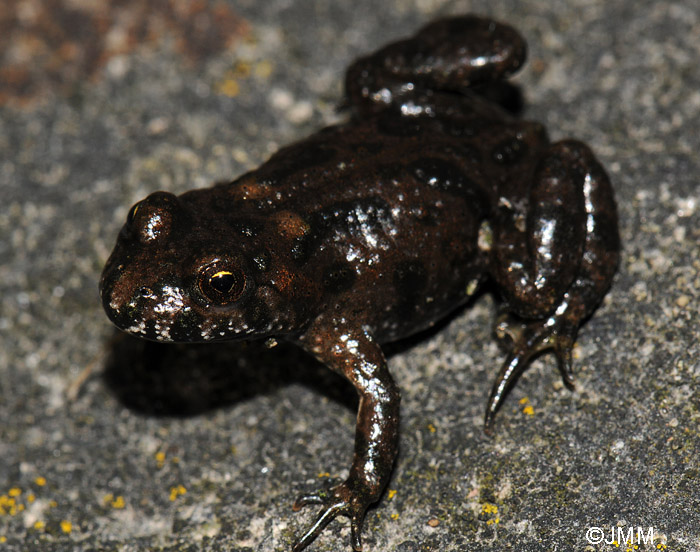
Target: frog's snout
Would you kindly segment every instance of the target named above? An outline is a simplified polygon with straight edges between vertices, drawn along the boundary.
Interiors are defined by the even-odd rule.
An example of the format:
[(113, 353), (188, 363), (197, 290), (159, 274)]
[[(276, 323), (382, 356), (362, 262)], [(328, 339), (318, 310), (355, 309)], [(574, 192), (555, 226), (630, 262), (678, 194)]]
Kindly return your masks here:
[(176, 286), (162, 283), (152, 287), (147, 286), (129, 287), (128, 283), (118, 278), (114, 279), (107, 275), (104, 279), (101, 291), (103, 306), (110, 320), (120, 329), (143, 338), (160, 341), (191, 341), (193, 314), (187, 305), (184, 291)]

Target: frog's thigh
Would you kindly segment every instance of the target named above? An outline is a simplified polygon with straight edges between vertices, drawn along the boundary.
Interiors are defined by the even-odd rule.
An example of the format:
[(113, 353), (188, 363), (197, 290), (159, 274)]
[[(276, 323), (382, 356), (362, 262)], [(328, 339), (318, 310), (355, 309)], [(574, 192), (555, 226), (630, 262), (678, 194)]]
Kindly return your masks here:
[(525, 318), (541, 318), (553, 312), (562, 301), (563, 297), (578, 275), (587, 245), (588, 208), (586, 188), (590, 185), (591, 161), (602, 171), (586, 146), (573, 140), (553, 144), (537, 164), (526, 201), (518, 203), (506, 199), (501, 201), (495, 222), (492, 273), (511, 311)]
[(557, 143), (557, 147), (567, 150), (584, 177), (582, 190), (586, 209), (586, 234), (583, 253), (575, 279), (569, 291), (569, 307), (564, 315), (570, 323), (575, 324), (592, 313), (609, 287), (618, 265), (620, 248), (617, 211), (612, 187), (606, 172), (585, 144), (572, 140)]

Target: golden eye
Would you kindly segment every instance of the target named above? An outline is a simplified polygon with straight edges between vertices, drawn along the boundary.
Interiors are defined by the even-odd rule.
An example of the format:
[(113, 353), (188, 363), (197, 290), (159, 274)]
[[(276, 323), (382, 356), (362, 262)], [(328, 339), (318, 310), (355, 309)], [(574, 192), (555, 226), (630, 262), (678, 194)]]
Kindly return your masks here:
[(246, 279), (244, 273), (240, 270), (234, 267), (229, 267), (222, 269), (215, 264), (204, 269), (200, 274), (198, 283), (201, 293), (213, 302), (223, 305), (236, 301), (242, 294), (245, 288)]
[(237, 280), (231, 271), (220, 271), (210, 277), (210, 284), (213, 289), (222, 294), (229, 294), (234, 288), (236, 286)]
[(140, 206), (140, 202), (136, 204), (130, 209), (130, 210), (127, 217), (127, 224), (131, 224), (134, 220), (137, 212), (138, 211)]

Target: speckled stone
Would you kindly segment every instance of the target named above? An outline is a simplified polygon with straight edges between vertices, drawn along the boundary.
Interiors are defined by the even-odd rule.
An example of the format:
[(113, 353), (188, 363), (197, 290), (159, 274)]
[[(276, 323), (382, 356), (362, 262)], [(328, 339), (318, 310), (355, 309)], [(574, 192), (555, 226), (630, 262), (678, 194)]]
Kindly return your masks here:
[[(700, 5), (690, 1), (529, 0), (296, 2), (243, 0), (205, 3), (205, 15), (143, 10), (132, 2), (114, 3), (103, 35), (71, 33), (71, 17), (49, 19), (62, 27), (58, 51), (21, 38), (41, 36), (41, 2), (22, 2), (23, 26), (4, 45), (0, 66), (0, 275), (0, 551), (284, 551), (312, 519), (314, 511), (291, 512), (294, 497), (344, 475), (351, 459), (355, 401), (352, 388), (294, 348), (239, 344), (188, 347), (147, 344), (115, 334), (102, 310), (96, 290), (100, 272), (130, 205), (156, 189), (180, 192), (230, 178), (256, 166), (278, 148), (337, 119), (343, 70), (351, 60), (441, 14), (474, 11), (512, 23), (530, 42), (530, 60), (516, 81), (523, 91), (526, 117), (544, 122), (554, 139), (573, 136), (588, 142), (609, 171), (616, 190), (624, 250), (612, 291), (582, 331), (575, 351), (576, 390), (563, 388), (553, 356), (544, 354), (522, 376), (497, 417), (494, 438), (483, 436), (482, 418), (489, 387), (504, 354), (491, 332), (499, 305), (487, 294), (435, 331), (395, 348), (389, 365), (403, 391), (401, 450), (387, 494), (368, 514), (363, 535), (366, 551), (623, 551), (606, 541), (617, 528), (653, 529), (656, 540), (637, 549), (700, 552), (700, 254), (700, 132)], [(308, 550), (349, 550), (349, 524), (343, 519), (332, 523)], [(79, 63), (81, 38), (103, 57)], [(38, 55), (49, 73), (16, 71)], [(204, 40), (225, 27), (232, 39)], [(188, 23), (198, 19), (209, 34)]]

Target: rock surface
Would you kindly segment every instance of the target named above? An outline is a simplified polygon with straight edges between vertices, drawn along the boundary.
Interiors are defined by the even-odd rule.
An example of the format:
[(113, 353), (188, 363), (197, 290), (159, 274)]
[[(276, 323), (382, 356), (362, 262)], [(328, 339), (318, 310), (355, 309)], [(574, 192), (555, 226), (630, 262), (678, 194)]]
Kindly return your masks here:
[[(150, 345), (115, 334), (103, 312), (97, 294), (98, 277), (130, 205), (156, 189), (180, 192), (230, 178), (256, 166), (278, 148), (338, 119), (343, 70), (352, 59), (441, 15), (469, 11), (493, 16), (517, 27), (530, 43), (529, 62), (516, 81), (525, 95), (525, 117), (544, 122), (554, 139), (573, 136), (588, 142), (609, 171), (616, 190), (624, 248), (619, 273), (605, 302), (581, 331), (575, 354), (577, 388), (572, 392), (562, 386), (552, 355), (541, 356), (519, 380), (498, 416), (494, 438), (484, 437), (481, 421), (490, 384), (503, 357), (491, 330), (499, 307), (487, 294), (435, 331), (395, 350), (389, 364), (403, 392), (401, 450), (387, 494), (368, 515), (363, 536), (366, 551), (614, 550), (632, 527), (638, 550), (700, 551), (700, 254), (700, 132), (700, 6), (693, 2), (569, 0), (554, 4), (543, 0), (451, 2), (444, 1), (262, 2), (32, 2), (7, 0), (0, 11), (6, 32), (0, 42), (0, 440), (0, 551), (286, 551), (315, 511), (291, 512), (294, 497), (344, 475), (352, 453), (354, 393), (345, 383), (291, 347), (231, 344), (192, 347)], [(330, 525), (308, 550), (349, 550), (349, 524), (344, 518)], [(637, 542), (637, 527), (655, 536), (654, 542)]]

